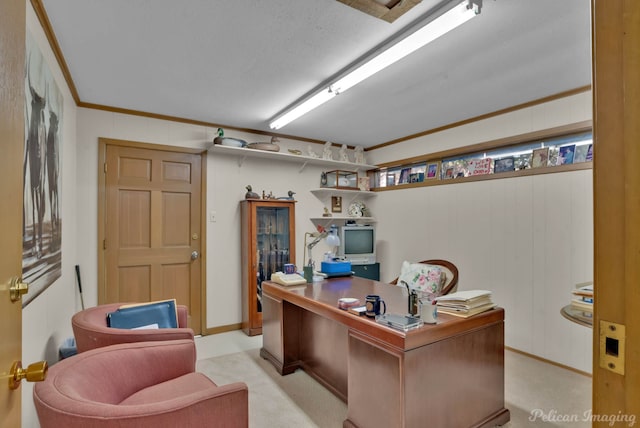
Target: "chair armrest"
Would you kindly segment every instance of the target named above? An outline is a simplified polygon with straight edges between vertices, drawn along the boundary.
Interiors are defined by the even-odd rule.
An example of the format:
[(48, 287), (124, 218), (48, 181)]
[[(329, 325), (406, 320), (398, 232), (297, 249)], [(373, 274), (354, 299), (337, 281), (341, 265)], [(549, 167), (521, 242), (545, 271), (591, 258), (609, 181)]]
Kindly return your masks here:
[(171, 399), (155, 403), (135, 406), (120, 406), (125, 408), (119, 416), (127, 418), (119, 421), (118, 427), (127, 428), (136, 428), (142, 426), (185, 426), (187, 420), (189, 426), (209, 426), (213, 425), (221, 427), (238, 428), (247, 428), (249, 411), (248, 404), (248, 386), (244, 383), (239, 382), (221, 386), (216, 386), (212, 383), (210, 388), (187, 394), (181, 395)]
[(93, 349), (123, 343), (131, 343), (145, 341), (155, 341), (189, 339), (193, 340), (194, 334), (193, 330), (187, 327), (187, 307), (179, 304), (177, 308), (179, 328), (148, 330), (135, 330), (111, 328), (106, 325), (106, 317), (108, 313), (116, 310), (123, 303), (115, 303), (92, 308), (76, 313), (72, 318), (72, 325), (78, 354)]

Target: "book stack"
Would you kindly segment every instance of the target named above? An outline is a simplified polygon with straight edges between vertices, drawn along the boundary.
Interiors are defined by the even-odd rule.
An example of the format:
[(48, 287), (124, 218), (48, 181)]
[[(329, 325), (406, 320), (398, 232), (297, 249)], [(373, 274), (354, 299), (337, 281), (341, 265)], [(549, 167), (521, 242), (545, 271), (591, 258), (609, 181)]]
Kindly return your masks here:
[(437, 302), (437, 307), (438, 313), (444, 313), (460, 317), (466, 318), (491, 309), (497, 305), (491, 299), (491, 292), (486, 290), (467, 290), (465, 291), (460, 291), (442, 296), (436, 298)]
[(572, 291), (573, 297), (571, 301), (571, 307), (579, 311), (584, 312), (584, 316), (592, 316), (593, 312), (594, 293), (593, 292), (593, 284), (589, 283), (589, 284), (576, 288)]

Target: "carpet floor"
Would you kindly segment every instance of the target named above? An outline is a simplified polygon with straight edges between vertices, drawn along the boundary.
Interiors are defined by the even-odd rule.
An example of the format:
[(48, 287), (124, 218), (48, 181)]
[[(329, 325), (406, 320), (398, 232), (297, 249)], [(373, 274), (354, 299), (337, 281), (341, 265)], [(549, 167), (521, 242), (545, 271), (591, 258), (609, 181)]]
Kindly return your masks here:
[[(258, 348), (246, 351), (200, 360), (196, 368), (220, 385), (241, 381), (247, 383), (249, 390), (249, 424), (251, 428), (340, 428), (347, 415), (347, 405), (301, 370), (286, 376), (280, 376), (271, 364), (260, 357)], [(591, 406), (591, 378), (509, 351), (505, 351), (505, 395), (506, 407), (511, 411), (511, 420), (503, 428), (544, 427), (570, 427), (574, 428), (591, 427), (591, 422), (585, 418)], [(458, 428), (454, 427), (432, 427), (437, 428)]]

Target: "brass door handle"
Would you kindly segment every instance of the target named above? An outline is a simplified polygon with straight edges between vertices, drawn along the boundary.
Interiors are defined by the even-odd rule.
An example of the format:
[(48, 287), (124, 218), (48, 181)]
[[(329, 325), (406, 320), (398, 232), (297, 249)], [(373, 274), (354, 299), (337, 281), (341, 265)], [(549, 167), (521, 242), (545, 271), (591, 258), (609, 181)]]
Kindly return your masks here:
[(22, 295), (28, 293), (29, 288), (29, 284), (22, 281), (22, 277), (12, 277), (9, 288), (10, 292), (10, 298), (12, 302), (16, 302), (20, 300)]
[(46, 361), (42, 361), (30, 364), (27, 369), (23, 369), (21, 361), (15, 361), (12, 366), (9, 379), (9, 388), (13, 390), (17, 389), (20, 385), (22, 380), (25, 379), (29, 382), (39, 382), (45, 380), (48, 369), (48, 365)]

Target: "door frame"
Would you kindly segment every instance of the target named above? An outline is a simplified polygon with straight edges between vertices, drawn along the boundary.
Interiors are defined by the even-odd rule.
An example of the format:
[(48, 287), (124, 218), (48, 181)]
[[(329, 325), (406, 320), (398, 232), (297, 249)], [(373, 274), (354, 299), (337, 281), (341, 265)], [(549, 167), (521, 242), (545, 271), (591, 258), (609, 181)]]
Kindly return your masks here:
[[(616, 416), (616, 426), (629, 426), (630, 419), (640, 417), (640, 367), (637, 363), (637, 357), (640, 353), (640, 294), (638, 290), (640, 279), (640, 170), (637, 165), (640, 158), (640, 124), (637, 119), (640, 115), (640, 2), (633, 0), (591, 0), (592, 24), (592, 58), (594, 143), (593, 178), (594, 210), (594, 293), (592, 411), (594, 416)], [(610, 329), (600, 321), (617, 323), (626, 327), (625, 348), (618, 348), (627, 361), (601, 362), (610, 353), (600, 349), (601, 337), (611, 336)], [(593, 427), (610, 426), (610, 422), (594, 420)], [(616, 373), (606, 367), (624, 368), (624, 374)]]
[[(207, 179), (206, 174), (207, 154), (206, 150), (182, 147), (107, 138), (99, 137), (98, 142), (99, 146), (98, 153), (98, 219), (98, 239), (97, 243), (98, 269), (97, 290), (105, 285), (106, 275), (104, 244), (106, 237), (106, 170), (106, 158), (107, 146), (114, 146), (180, 153), (201, 155), (201, 181), (200, 208), (201, 228), (200, 233), (203, 238), (200, 243), (200, 256), (201, 260), (200, 279), (200, 335), (206, 335), (207, 330), (206, 321), (207, 317), (206, 292), (206, 262), (207, 258), (206, 243), (207, 239), (206, 220), (206, 211)], [(98, 293), (97, 300), (100, 305), (100, 297)]]
[[(0, 326), (2, 345), (0, 349), (0, 405), (2, 412), (0, 419), (0, 427), (8, 428), (22, 425), (22, 409), (24, 386), (11, 390), (8, 381), (12, 364), (23, 359), (22, 344), (23, 340), (22, 301), (11, 302), (9, 287), (12, 277), (22, 277), (22, 261), (23, 239), (22, 235), (23, 213), (23, 176), (25, 133), (25, 96), (24, 87), (25, 83), (26, 45), (26, 12), (25, 3), (17, 0), (3, 1), (0, 7), (0, 80), (0, 130), (2, 137), (2, 156), (0, 163), (3, 178), (0, 189), (3, 205), (1, 229), (3, 233), (0, 248)], [(24, 335), (24, 340), (29, 339), (30, 335)]]

